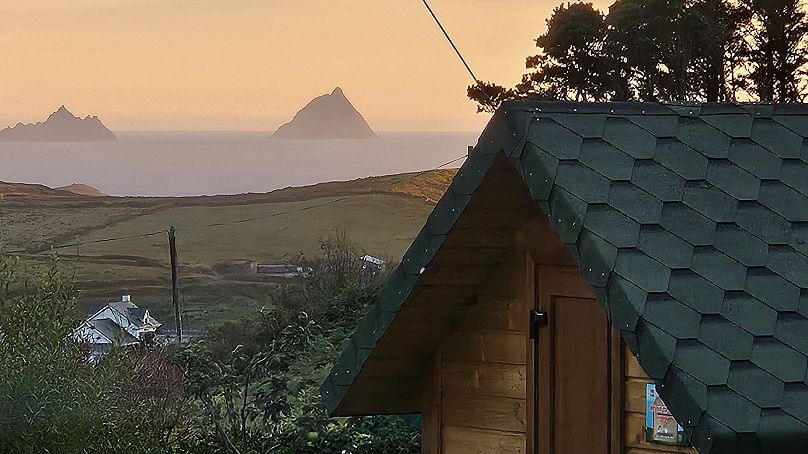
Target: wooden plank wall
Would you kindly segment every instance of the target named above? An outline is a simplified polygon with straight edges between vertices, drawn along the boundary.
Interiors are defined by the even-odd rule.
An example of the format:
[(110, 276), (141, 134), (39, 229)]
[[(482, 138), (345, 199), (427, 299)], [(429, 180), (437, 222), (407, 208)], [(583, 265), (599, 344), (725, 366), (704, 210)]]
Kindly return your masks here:
[[(429, 454), (527, 454), (526, 357), (527, 315), (532, 303), (529, 299), (532, 276), (522, 248), (514, 248), (491, 276), (476, 305), (470, 308), (462, 323), (457, 326), (437, 350), (424, 386), (422, 452)], [(644, 433), (645, 386), (650, 381), (632, 354), (625, 349), (624, 425), (624, 454), (662, 454), (666, 453), (697, 454), (693, 448), (657, 445), (646, 442)]]
[(626, 347), (625, 352), (625, 412), (624, 417), (625, 441), (625, 454), (648, 454), (671, 453), (681, 453), (696, 454), (695, 448), (687, 447), (678, 447), (653, 444), (646, 442), (644, 430), (645, 422), (645, 399), (646, 385), (651, 382), (631, 352)]
[(440, 380), (441, 402), (440, 408), (441, 454), (525, 453), (526, 443), (526, 346), (528, 306), (525, 289), (528, 282), (524, 253), (513, 250), (489, 278), (476, 305), (472, 306), (463, 321), (450, 335), (440, 348)]

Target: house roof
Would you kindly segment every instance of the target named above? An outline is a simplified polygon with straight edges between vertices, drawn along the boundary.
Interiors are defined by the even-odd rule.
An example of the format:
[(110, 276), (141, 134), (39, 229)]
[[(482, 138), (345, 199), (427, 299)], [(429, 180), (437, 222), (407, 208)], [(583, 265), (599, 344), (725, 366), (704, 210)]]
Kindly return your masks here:
[(347, 395), (365, 386), (366, 366), (390, 328), (418, 294), (419, 282), (428, 279), (434, 261), (495, 162), (507, 159), (530, 194), (537, 212), (543, 213), (576, 262), (645, 372), (657, 382), (660, 394), (699, 452), (799, 452), (808, 442), (808, 176), (808, 107), (803, 105), (666, 105), (654, 103), (613, 103), (513, 102), (504, 104), (486, 128), (475, 147), (364, 320), (360, 324), (322, 388), (325, 404), (338, 414)]
[(141, 324), (145, 324), (147, 312), (145, 308), (140, 308), (136, 307), (134, 308), (129, 308), (128, 313), (131, 319)]
[(133, 336), (112, 320), (108, 319), (101, 319), (99, 320), (90, 320), (87, 322), (90, 326), (112, 342), (118, 342), (122, 345), (129, 345), (139, 343), (138, 339)]
[(139, 329), (145, 326), (159, 326), (162, 324), (150, 317), (147, 317), (148, 311), (144, 308), (140, 308), (133, 303), (128, 301), (118, 302), (109, 303), (108, 306), (127, 320), (131, 324)]
[(90, 304), (88, 307), (87, 313), (87, 317), (91, 317), (107, 306), (107, 304)]

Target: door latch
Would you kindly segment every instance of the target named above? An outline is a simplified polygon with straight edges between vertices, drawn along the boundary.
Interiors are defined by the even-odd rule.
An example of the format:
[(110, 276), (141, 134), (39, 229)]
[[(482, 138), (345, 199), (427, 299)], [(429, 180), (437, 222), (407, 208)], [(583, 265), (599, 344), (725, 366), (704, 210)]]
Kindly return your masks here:
[(547, 313), (542, 311), (533, 310), (530, 314), (530, 339), (538, 339), (538, 332), (540, 328), (547, 326), (549, 322), (549, 318)]

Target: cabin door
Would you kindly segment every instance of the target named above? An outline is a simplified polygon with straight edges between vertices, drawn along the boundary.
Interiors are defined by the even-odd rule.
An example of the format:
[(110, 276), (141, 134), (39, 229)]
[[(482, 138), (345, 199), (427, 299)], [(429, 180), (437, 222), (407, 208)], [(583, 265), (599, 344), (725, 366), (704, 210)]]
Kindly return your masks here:
[(535, 288), (537, 315), (533, 317), (534, 329), (531, 347), (533, 351), (532, 360), (533, 421), (532, 452), (539, 454), (609, 454), (619, 452), (620, 388), (619, 335), (615, 336), (604, 311), (597, 302), (594, 294), (577, 269), (556, 267), (548, 268), (538, 267)]

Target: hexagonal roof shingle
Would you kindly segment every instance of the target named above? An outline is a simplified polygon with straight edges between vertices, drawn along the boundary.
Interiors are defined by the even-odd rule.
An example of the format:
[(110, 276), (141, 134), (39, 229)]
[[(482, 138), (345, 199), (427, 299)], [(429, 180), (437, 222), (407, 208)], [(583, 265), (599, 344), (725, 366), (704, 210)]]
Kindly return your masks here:
[(808, 443), (808, 251), (808, 141), (808, 105), (667, 105), (650, 103), (508, 102), (498, 111), (415, 242), (323, 386), (324, 399), (331, 410), (337, 407), (375, 345), (396, 315), (496, 159), (504, 155), (517, 170), (530, 193), (581, 268), (642, 367), (661, 386), (659, 391), (699, 452), (789, 452)]

